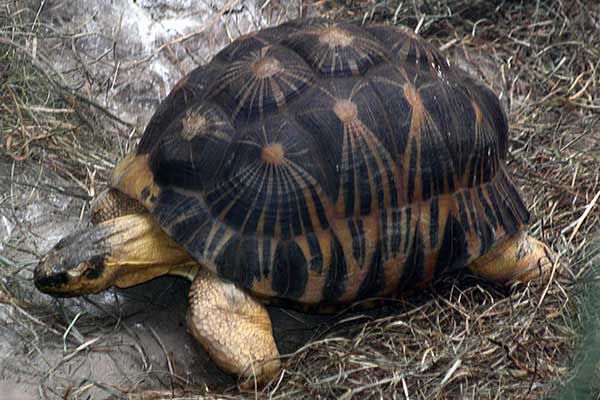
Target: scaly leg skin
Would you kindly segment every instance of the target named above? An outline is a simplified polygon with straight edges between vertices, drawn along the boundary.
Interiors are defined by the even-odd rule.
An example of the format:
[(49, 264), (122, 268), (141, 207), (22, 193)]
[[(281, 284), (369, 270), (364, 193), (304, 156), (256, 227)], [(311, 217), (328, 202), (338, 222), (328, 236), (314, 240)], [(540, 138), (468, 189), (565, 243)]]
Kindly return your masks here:
[(189, 331), (202, 345), (217, 365), (226, 372), (238, 375), (245, 381), (240, 386), (248, 389), (268, 383), (280, 370), (279, 354), (273, 337), (270, 318), (265, 307), (248, 294), (231, 283), (222, 280), (208, 271), (201, 269), (196, 276), (190, 289), (190, 306), (187, 318)]
[(470, 266), (471, 271), (489, 280), (507, 284), (517, 281), (526, 282), (542, 276), (542, 279), (549, 279), (555, 257), (546, 244), (528, 235), (524, 232), (520, 232), (497, 244), (484, 254), (472, 262)]
[(113, 188), (108, 188), (98, 194), (90, 204), (91, 212), (91, 223), (96, 225), (105, 221), (117, 218), (126, 215), (147, 213), (147, 211), (142, 204), (130, 198), (125, 194)]

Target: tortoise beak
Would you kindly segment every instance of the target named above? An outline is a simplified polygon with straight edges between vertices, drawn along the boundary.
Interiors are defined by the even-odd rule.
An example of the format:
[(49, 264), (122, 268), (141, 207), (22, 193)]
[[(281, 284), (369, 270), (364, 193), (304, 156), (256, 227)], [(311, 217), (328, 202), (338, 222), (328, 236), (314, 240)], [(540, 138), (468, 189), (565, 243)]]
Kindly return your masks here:
[[(51, 255), (49, 253), (41, 259), (34, 271), (34, 286), (40, 291), (49, 294), (53, 294), (56, 292), (52, 289), (64, 287), (68, 282), (68, 278), (66, 272), (60, 271), (56, 268), (52, 267), (55, 265)], [(60, 290), (56, 293), (60, 295)]]

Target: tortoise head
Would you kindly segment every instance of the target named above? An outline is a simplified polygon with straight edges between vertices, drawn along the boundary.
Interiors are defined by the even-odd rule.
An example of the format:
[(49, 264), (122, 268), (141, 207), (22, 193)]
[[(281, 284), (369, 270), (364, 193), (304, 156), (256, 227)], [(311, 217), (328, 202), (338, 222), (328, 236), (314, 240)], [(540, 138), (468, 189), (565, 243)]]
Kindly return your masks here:
[(186, 251), (166, 235), (149, 214), (134, 214), (111, 219), (74, 233), (63, 239), (43, 257), (34, 272), (34, 283), (38, 290), (54, 296), (69, 297), (100, 292), (112, 286), (124, 288), (148, 281), (156, 277), (167, 274), (180, 267), (197, 264)]
[(117, 269), (107, 263), (111, 253), (110, 243), (107, 239), (107, 227), (91, 227), (74, 233), (64, 238), (42, 258), (34, 273), (34, 283), (38, 290), (48, 294), (67, 297), (100, 292), (112, 285), (117, 275)]

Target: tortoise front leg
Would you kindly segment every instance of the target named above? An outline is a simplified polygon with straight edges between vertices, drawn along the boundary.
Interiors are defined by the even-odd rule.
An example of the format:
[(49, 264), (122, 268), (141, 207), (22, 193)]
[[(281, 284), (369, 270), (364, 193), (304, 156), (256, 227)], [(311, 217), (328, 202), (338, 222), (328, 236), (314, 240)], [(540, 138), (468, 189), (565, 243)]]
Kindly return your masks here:
[(141, 203), (132, 199), (122, 192), (112, 188), (108, 188), (99, 193), (90, 204), (91, 210), (91, 220), (92, 224), (96, 225), (105, 221), (117, 218), (125, 215), (138, 214), (144, 214), (148, 212)]
[(540, 276), (543, 278), (548, 278), (555, 258), (548, 246), (542, 242), (528, 235), (524, 232), (520, 232), (495, 245), (487, 252), (472, 262), (469, 268), (475, 273), (489, 280), (504, 283), (510, 283), (516, 281), (527, 282)]
[(270, 318), (265, 307), (248, 294), (231, 283), (222, 280), (208, 271), (201, 269), (196, 276), (190, 289), (190, 307), (187, 318), (189, 331), (201, 344), (218, 366), (225, 371), (246, 378), (246, 386), (263, 385), (275, 376), (280, 369), (279, 353), (273, 337)]

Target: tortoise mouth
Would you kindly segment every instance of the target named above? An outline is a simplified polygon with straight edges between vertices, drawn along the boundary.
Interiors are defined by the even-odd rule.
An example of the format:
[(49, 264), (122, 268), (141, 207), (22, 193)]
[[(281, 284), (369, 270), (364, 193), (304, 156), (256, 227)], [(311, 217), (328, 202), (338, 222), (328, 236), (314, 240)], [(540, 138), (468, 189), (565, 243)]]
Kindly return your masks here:
[(37, 289), (43, 293), (50, 294), (63, 297), (67, 297), (68, 293), (60, 289), (63, 288), (67, 285), (69, 280), (66, 272), (61, 272), (54, 274), (45, 274), (42, 268), (38, 265), (34, 272), (34, 284)]

